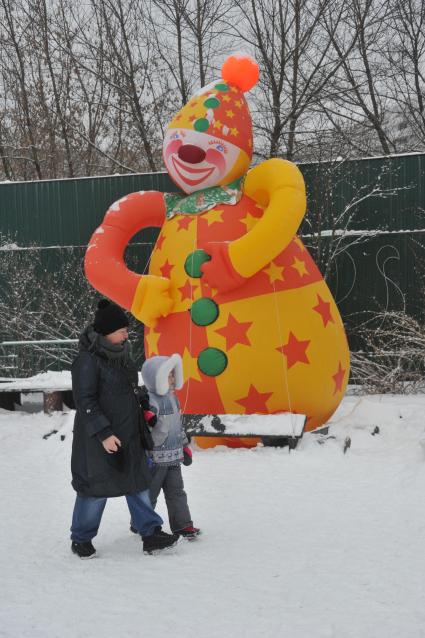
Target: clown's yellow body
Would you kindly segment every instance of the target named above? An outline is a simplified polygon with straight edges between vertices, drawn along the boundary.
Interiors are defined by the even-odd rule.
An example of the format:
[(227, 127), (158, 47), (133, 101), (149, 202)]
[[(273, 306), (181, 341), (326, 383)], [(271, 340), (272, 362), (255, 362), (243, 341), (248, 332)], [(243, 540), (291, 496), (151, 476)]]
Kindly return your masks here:
[[(345, 390), (349, 368), (349, 354), (344, 330), (338, 310), (330, 292), (308, 252), (294, 233), (302, 218), (305, 208), (304, 184), (300, 173), (292, 164), (279, 160), (271, 160), (249, 172), (245, 183), (244, 196), (237, 207), (222, 205), (198, 215), (188, 216), (178, 215), (164, 223), (157, 247), (153, 252), (149, 271), (151, 275), (162, 276), (166, 267), (174, 299), (173, 311), (146, 332), (147, 356), (175, 351), (183, 356), (186, 384), (179, 396), (187, 413), (247, 413), (287, 411), (306, 414), (308, 418), (307, 430), (319, 426), (335, 411)], [(235, 290), (223, 294), (206, 284), (202, 278), (188, 277), (184, 267), (188, 255), (205, 242), (223, 241), (226, 236), (230, 242), (229, 252), (239, 273), (250, 280)], [(228, 364), (223, 372), (211, 378), (200, 372), (197, 360), (199, 353), (208, 346), (226, 353)], [(219, 310), (216, 320), (204, 327), (194, 325), (189, 312), (193, 303), (203, 299), (214, 299)], [(244, 226), (247, 232), (235, 240), (235, 232)]]

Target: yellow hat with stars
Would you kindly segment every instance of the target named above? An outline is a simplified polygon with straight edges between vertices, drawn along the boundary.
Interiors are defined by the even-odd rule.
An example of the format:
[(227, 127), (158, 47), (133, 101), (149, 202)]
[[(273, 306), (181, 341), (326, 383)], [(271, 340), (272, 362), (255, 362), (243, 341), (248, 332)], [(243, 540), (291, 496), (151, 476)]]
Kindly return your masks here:
[(208, 133), (223, 141), (228, 141), (246, 152), (248, 156), (252, 157), (252, 121), (244, 93), (248, 91), (257, 83), (259, 76), (259, 68), (257, 62), (249, 55), (233, 54), (226, 59), (221, 70), (222, 79), (214, 82), (203, 88), (189, 100), (187, 104), (178, 112), (170, 123), (168, 128), (175, 129), (185, 129)]

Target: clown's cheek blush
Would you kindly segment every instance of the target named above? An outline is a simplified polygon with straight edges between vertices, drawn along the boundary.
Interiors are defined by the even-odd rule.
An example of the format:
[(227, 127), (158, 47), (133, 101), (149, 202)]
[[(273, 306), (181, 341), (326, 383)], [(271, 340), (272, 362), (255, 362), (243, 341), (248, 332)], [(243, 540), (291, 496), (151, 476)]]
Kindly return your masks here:
[(214, 165), (219, 171), (220, 177), (224, 174), (226, 167), (226, 160), (222, 153), (216, 149), (211, 148), (207, 150), (205, 160), (210, 164)]

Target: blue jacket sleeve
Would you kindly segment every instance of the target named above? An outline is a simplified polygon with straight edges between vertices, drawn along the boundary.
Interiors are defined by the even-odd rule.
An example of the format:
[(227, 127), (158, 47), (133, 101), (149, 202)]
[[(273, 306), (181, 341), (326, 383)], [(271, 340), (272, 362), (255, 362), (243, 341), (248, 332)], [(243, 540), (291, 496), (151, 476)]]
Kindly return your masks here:
[(72, 387), (76, 409), (78, 412), (82, 423), (86, 428), (89, 436), (96, 436), (101, 442), (113, 433), (110, 422), (101, 409), (98, 400), (98, 370), (95, 359), (88, 353), (81, 353), (74, 362), (71, 369), (72, 377)]

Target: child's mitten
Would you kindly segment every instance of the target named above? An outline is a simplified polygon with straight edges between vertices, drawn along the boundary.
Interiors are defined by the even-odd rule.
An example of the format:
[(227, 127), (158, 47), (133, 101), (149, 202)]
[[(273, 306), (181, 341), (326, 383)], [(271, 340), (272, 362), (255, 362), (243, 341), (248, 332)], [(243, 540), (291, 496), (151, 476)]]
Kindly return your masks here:
[(154, 427), (157, 422), (157, 415), (151, 411), (149, 410), (144, 410), (143, 414), (146, 421), (149, 427)]
[(188, 466), (192, 464), (192, 451), (190, 447), (184, 447), (183, 449), (183, 453), (184, 457), (183, 460), (183, 464), (186, 466)]

